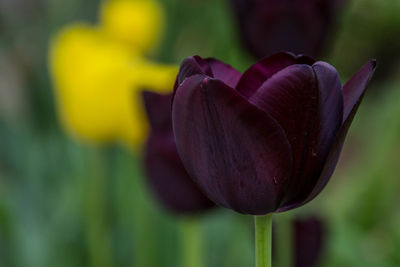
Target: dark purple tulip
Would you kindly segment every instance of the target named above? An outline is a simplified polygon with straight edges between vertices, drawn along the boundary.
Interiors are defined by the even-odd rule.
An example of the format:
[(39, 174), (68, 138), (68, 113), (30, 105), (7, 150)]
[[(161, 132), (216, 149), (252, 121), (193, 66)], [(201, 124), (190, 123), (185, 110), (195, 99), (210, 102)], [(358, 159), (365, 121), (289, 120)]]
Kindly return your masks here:
[(351, 78), (343, 88), (336, 69), (327, 63), (288, 53), (279, 53), (262, 60), (252, 66), (242, 75), (231, 67), (213, 59), (204, 60), (197, 56), (188, 58), (183, 61), (177, 79), (172, 111), (173, 129), (179, 154), (186, 169), (193, 179), (214, 203), (241, 213), (257, 215), (292, 209), (302, 205), (314, 198), (325, 186), (334, 170), (348, 129), (375, 68), (375, 61), (368, 62)]
[(324, 226), (322, 222), (319, 218), (315, 217), (312, 217), (304, 219), (298, 219), (293, 222), (294, 244), (294, 251), (295, 255), (294, 260), (294, 267), (312, 267), (316, 265), (320, 259), (322, 253), (324, 248), (325, 235)]
[[(313, 267), (317, 265), (323, 253), (326, 238), (325, 225), (319, 216), (311, 216), (310, 217), (298, 218), (290, 222), (291, 231), (290, 242), (292, 242), (293, 251), (293, 255), (284, 255), (287, 257), (294, 257), (291, 266), (298, 267)], [(281, 236), (275, 232), (273, 234), (273, 248), (275, 248), (275, 242), (280, 241)], [(276, 224), (277, 228), (282, 227), (280, 224)], [(276, 251), (272, 252), (276, 254)]]
[(146, 143), (145, 164), (147, 175), (151, 186), (156, 196), (163, 205), (168, 209), (176, 213), (185, 214), (189, 214), (201, 212), (207, 210), (215, 205), (203, 194), (189, 177), (179, 157), (176, 147), (172, 130), (171, 111), (171, 104), (172, 94), (162, 95), (155, 93), (145, 91), (143, 95), (146, 109), (151, 127), (151, 132)]
[(344, 1), (345, 0), (237, 0), (231, 0), (238, 23), (240, 33), (244, 44), (250, 53), (257, 58), (261, 58), (282, 51), (292, 51), (296, 53), (306, 54), (318, 57), (321, 53), (332, 30), (333, 21)]

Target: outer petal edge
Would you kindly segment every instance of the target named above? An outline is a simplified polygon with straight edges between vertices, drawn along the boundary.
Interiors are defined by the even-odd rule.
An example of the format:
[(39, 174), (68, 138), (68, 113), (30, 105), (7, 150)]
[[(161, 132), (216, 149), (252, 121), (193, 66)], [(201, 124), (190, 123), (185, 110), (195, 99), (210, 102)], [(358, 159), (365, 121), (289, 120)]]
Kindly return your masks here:
[[(318, 182), (309, 196), (305, 201), (293, 205), (279, 210), (279, 212), (288, 210), (308, 203), (316, 197), (328, 183), (332, 175), (339, 160), (340, 154), (347, 134), (351, 124), (361, 102), (367, 87), (376, 67), (376, 60), (371, 60), (362, 66), (360, 70), (352, 76), (352, 78), (348, 81), (344, 87), (344, 95), (347, 90), (348, 97), (345, 98), (344, 117), (344, 121), (333, 144), (330, 152), (325, 163)], [(354, 99), (354, 95), (359, 95), (350, 112), (345, 108), (349, 109), (350, 105)], [(355, 92), (351, 89), (355, 89), (356, 94), (354, 94), (350, 97), (350, 92)], [(357, 83), (361, 83), (361, 86)]]

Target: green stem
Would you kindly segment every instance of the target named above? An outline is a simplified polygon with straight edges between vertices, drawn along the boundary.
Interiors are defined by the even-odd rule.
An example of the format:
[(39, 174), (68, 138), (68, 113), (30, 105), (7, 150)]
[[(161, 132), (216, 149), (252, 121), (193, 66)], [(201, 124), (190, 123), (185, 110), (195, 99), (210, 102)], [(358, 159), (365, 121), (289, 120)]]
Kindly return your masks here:
[(293, 248), (293, 239), (292, 220), (291, 216), (287, 214), (281, 214), (278, 216), (278, 220), (274, 228), (277, 237), (278, 237), (274, 243), (276, 246), (276, 262), (274, 259), (274, 265), (280, 267), (284, 267), (293, 266), (294, 249)]
[(256, 267), (271, 267), (271, 263), (272, 231), (272, 214), (268, 214), (263, 216), (255, 216), (255, 245)]
[(203, 267), (202, 256), (202, 238), (200, 228), (200, 224), (198, 220), (190, 218), (184, 218), (181, 222), (180, 228), (181, 232), (181, 248), (182, 262), (181, 267)]
[(102, 267), (110, 267), (113, 265), (111, 252), (109, 231), (105, 209), (107, 205), (106, 195), (107, 181), (106, 169), (107, 163), (104, 151), (100, 150), (94, 150), (90, 155), (86, 189), (86, 217), (89, 251), (91, 266)]
[(135, 203), (132, 204), (132, 220), (134, 229), (134, 241), (135, 257), (134, 266), (144, 266), (144, 267), (156, 265), (157, 259), (154, 254), (157, 248), (155, 241), (157, 236), (157, 230), (158, 221), (153, 219), (155, 216), (152, 212), (148, 203), (148, 199), (146, 195), (146, 189), (143, 183), (142, 174), (139, 174), (129, 178), (134, 178), (134, 199)]

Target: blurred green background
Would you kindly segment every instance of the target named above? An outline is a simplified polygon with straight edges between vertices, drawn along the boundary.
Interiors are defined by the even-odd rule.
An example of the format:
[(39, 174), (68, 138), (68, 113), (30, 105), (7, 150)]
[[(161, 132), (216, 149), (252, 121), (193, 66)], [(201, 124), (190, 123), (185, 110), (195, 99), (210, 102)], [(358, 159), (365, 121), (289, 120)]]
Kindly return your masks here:
[[(49, 38), (63, 26), (76, 21), (96, 22), (100, 1), (90, 0), (0, 0), (0, 266), (4, 267), (131, 266), (147, 267), (158, 266), (182, 266), (181, 259), (185, 236), (181, 226), (182, 220), (159, 206), (148, 189), (141, 164), (141, 151), (131, 152), (117, 145), (97, 148), (80, 143), (65, 135), (57, 119), (48, 71), (47, 58)], [(339, 25), (331, 43), (331, 52), (322, 58), (336, 66), (344, 82), (367, 60), (377, 57), (378, 65), (376, 74), (352, 126), (338, 167), (328, 186), (313, 202), (299, 209), (275, 216), (276, 221), (291, 217), (318, 214), (326, 221), (326, 244), (320, 266), (400, 266), (400, 156), (400, 52), (400, 2), (396, 0), (355, 0), (349, 2), (339, 21)], [(241, 48), (228, 0), (160, 0), (167, 13), (167, 28), (159, 48), (152, 58), (161, 62), (178, 64), (184, 58), (193, 54), (216, 57), (229, 63), (240, 70), (246, 69), (254, 60)], [(206, 214), (199, 219), (203, 241), (205, 267), (237, 266), (253, 266), (253, 237), (252, 218), (221, 209)]]

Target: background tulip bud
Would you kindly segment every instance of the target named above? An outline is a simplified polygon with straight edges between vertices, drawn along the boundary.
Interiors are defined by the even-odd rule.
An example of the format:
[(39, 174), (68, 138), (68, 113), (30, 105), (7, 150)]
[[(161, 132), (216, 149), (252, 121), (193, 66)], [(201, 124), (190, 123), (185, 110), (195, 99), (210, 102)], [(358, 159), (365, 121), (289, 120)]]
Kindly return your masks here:
[(325, 234), (323, 221), (315, 216), (303, 219), (298, 219), (294, 220), (293, 225), (295, 257), (294, 266), (297, 267), (309, 267), (316, 266), (321, 257), (321, 255), (324, 249)]
[(171, 112), (171, 94), (163, 95), (151, 92), (143, 92), (146, 109), (151, 127), (151, 132), (147, 140), (145, 158), (145, 166), (149, 182), (156, 196), (165, 207), (174, 212), (183, 214), (196, 213), (206, 210), (214, 206), (212, 202), (202, 194), (194, 183), (189, 177), (182, 164), (177, 151), (172, 131)]
[(274, 222), (272, 244), (273, 242), (273, 266), (313, 267), (318, 266), (326, 248), (325, 244), (327, 240), (326, 225), (323, 219), (317, 215), (313, 215), (311, 216), (290, 218), (280, 217)]
[(326, 42), (332, 32), (332, 25), (338, 12), (344, 1), (336, 0), (311, 0), (307, 1), (299, 0), (267, 0), (263, 1), (255, 0), (231, 0), (243, 43), (251, 54), (258, 59), (282, 51), (291, 51), (301, 54), (306, 54), (318, 57), (326, 45)]
[[(300, 206), (314, 198), (326, 184), (332, 174), (337, 162), (344, 139), (367, 85), (375, 69), (375, 61), (368, 62), (351, 78), (343, 89), (336, 69), (327, 63), (288, 53), (279, 53), (258, 62), (252, 66), (241, 76), (230, 67), (216, 60), (202, 60), (197, 57), (188, 58), (182, 64), (178, 76), (172, 111), (173, 128), (178, 151), (186, 169), (193, 179), (200, 187), (215, 203), (241, 213), (258, 215), (287, 210)], [(232, 80), (239, 82), (227, 83)]]

